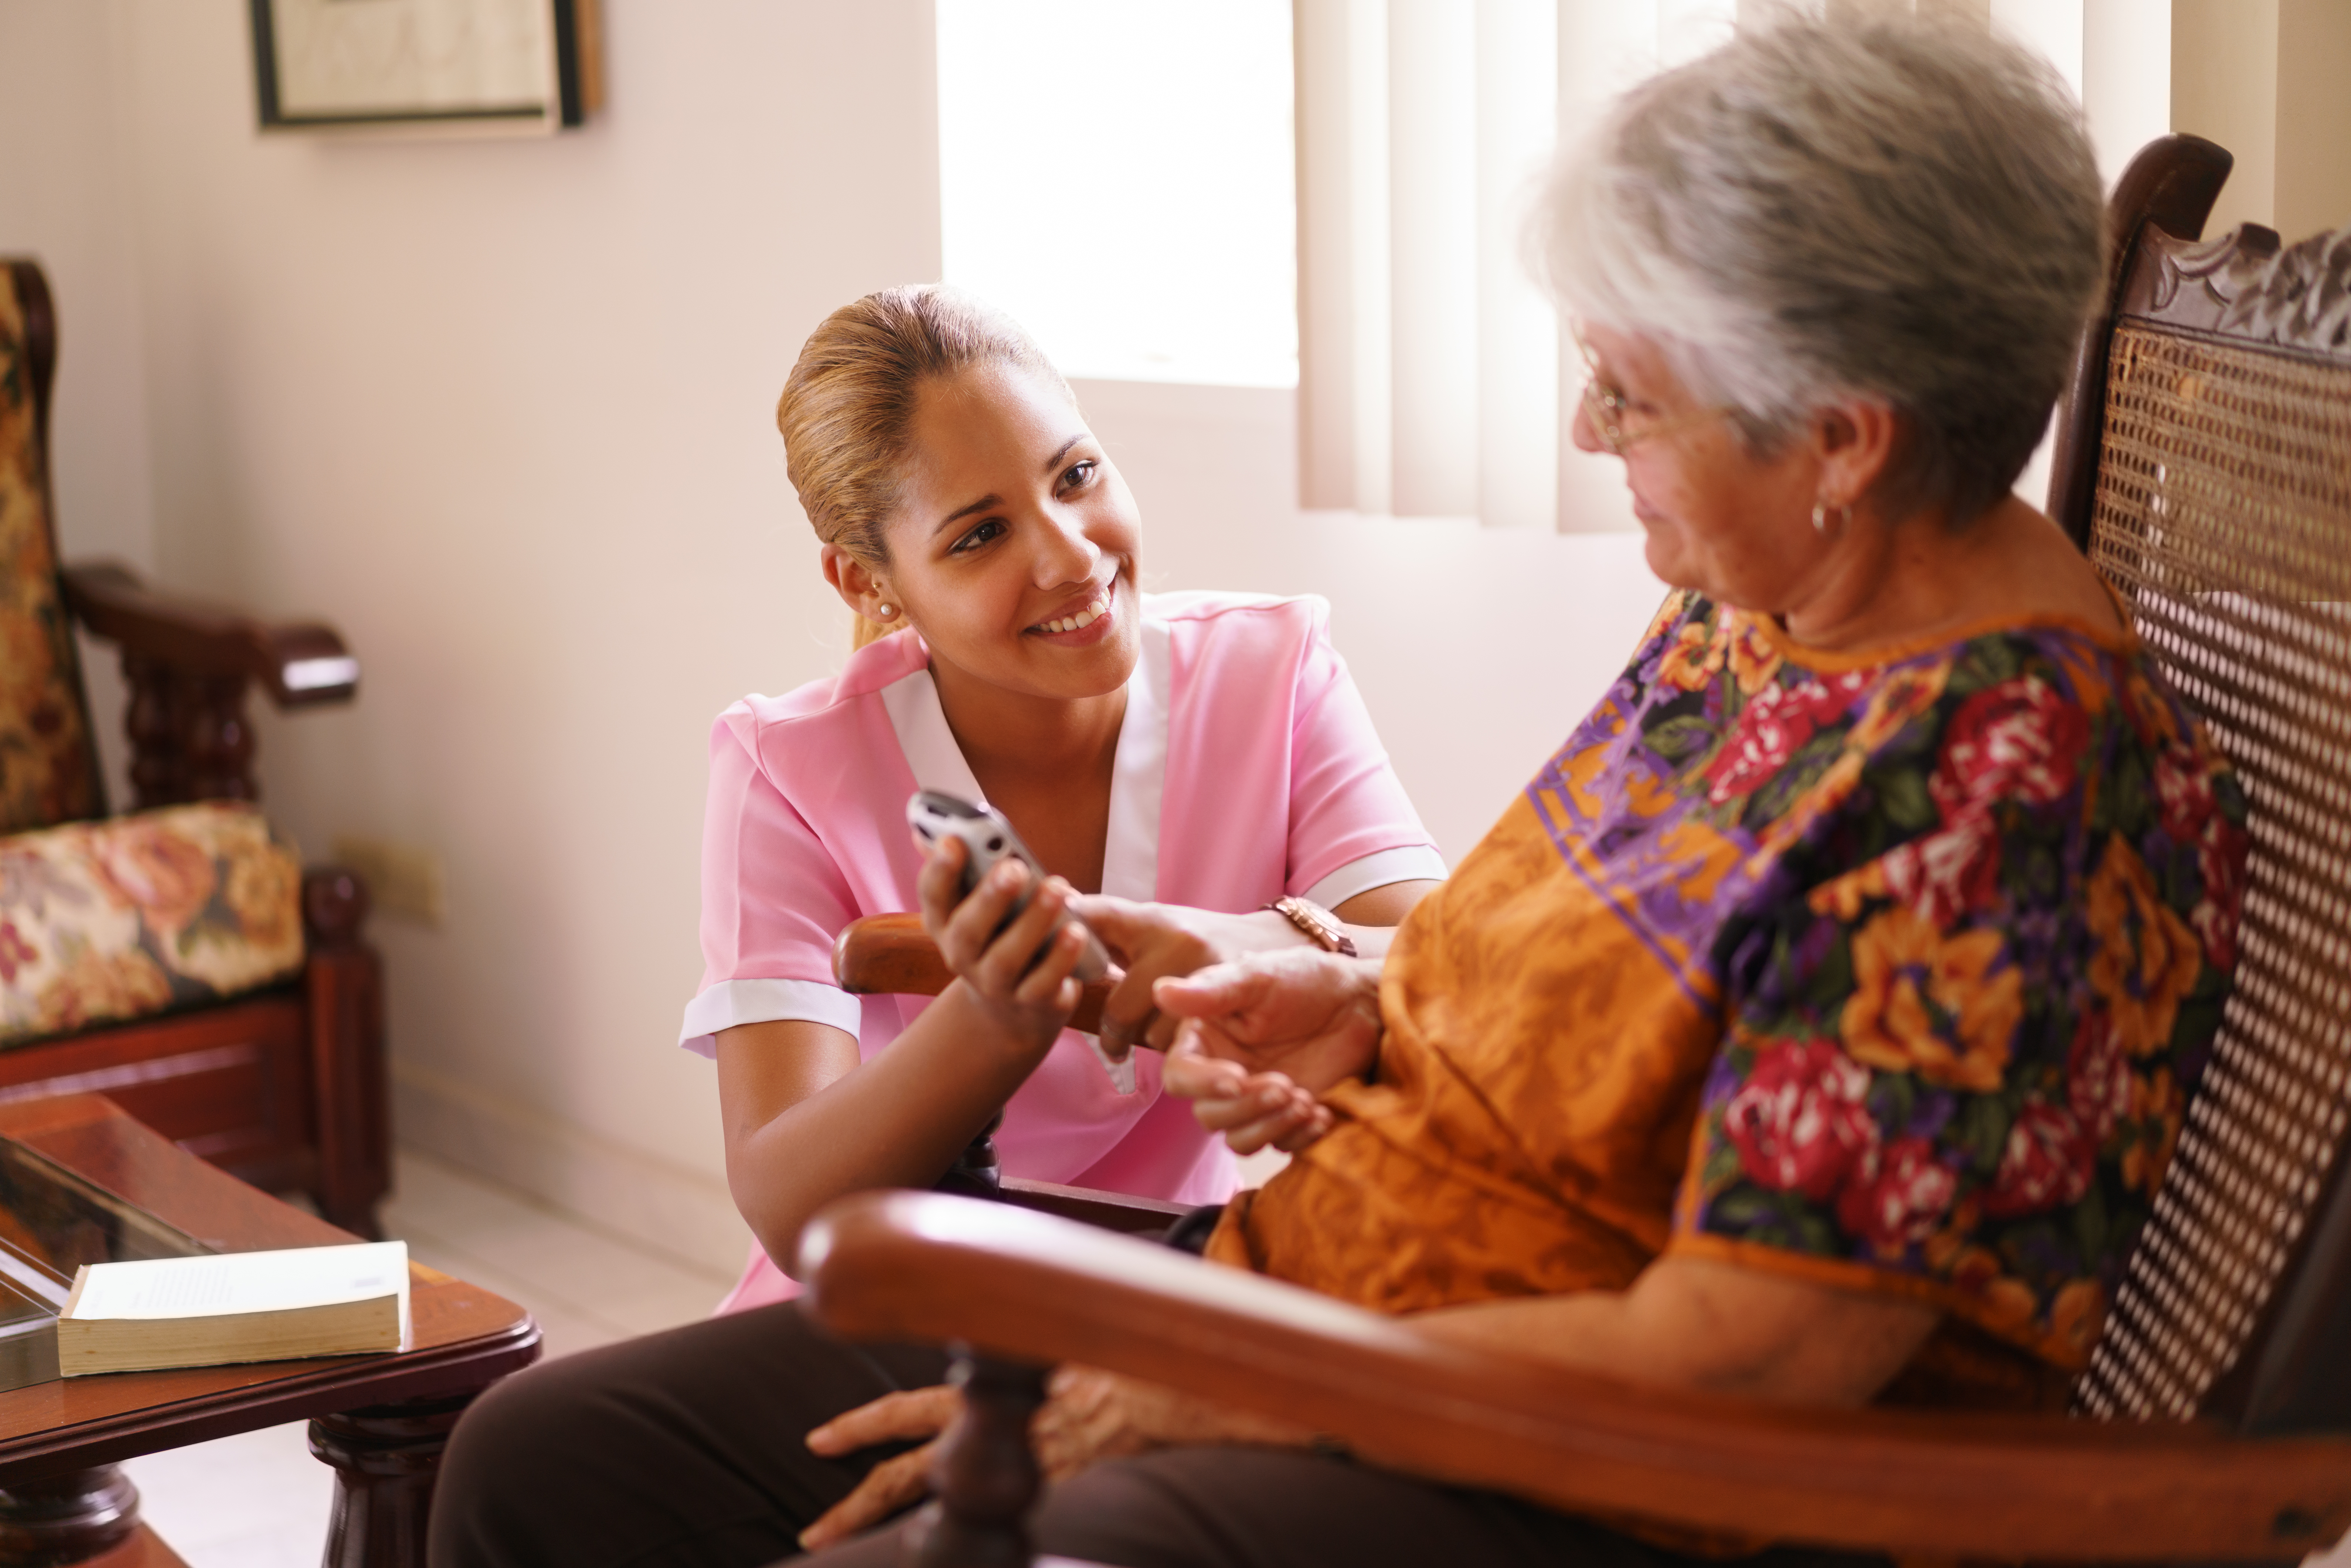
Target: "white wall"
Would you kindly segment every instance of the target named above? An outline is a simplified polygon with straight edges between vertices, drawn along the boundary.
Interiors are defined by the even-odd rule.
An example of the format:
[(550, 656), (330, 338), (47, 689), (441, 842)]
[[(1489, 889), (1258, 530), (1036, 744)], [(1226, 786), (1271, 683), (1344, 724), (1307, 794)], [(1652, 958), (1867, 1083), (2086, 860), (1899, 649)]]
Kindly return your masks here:
[[(135, 206), (127, 197), (131, 156), (118, 66), (127, 31), (110, 5), (59, 0), (0, 0), (0, 64), (7, 82), (0, 93), (0, 143), (16, 152), (0, 162), (0, 256), (33, 256), (44, 263), (61, 322), (51, 451), (54, 499), (76, 557), (110, 556), (144, 570), (153, 565), (155, 549)], [(109, 714), (119, 709), (124, 694), (115, 656), (84, 640), (81, 653), (93, 701)], [(104, 725), (98, 737), (112, 798), (122, 800), (126, 747), (117, 726)]]
[(2248, 221), (2270, 225), (2274, 220), (2277, 155), (2276, 96), (2279, 37), (2279, 0), (2173, 0), (2172, 45), (2179, 66), (2171, 86), (2172, 129), (2208, 137), (2231, 151), (2235, 162), (2206, 225), (2206, 234), (2218, 235)]
[(2351, 6), (2343, 0), (2172, 0), (2172, 122), (2175, 129), (2204, 135), (2230, 149), (2237, 160), (2206, 228), (2216, 235), (2247, 221), (2272, 226), (2290, 244), (2351, 220), (2351, 95), (2342, 85), (2351, 67)]
[(1298, 509), (1295, 393), (1126, 382), (1077, 382), (1083, 411), (1136, 493), (1146, 522), (1145, 588), (1217, 586), (1264, 591), (1323, 593), (1333, 601), (1333, 630), (1411, 796), (1448, 858), (1466, 853), (1614, 677), (1665, 591), (1646, 570), (1639, 533), (1571, 535), (1483, 528), (1473, 518), (1403, 518)]
[[(926, 0), (608, 0), (609, 110), (585, 131), (548, 141), (396, 142), (256, 135), (241, 0), (0, 0), (1, 129), (55, 149), (38, 179), (1, 167), (0, 246), (40, 253), (56, 279), (66, 327), (58, 457), (67, 553), (125, 552), (173, 584), (338, 622), (366, 668), (356, 707), (262, 725), (262, 779), (272, 813), (316, 855), (340, 832), (430, 845), (449, 866), (446, 928), (377, 924), (388, 961), (401, 1135), (699, 1258), (731, 1262), (742, 1234), (724, 1199), (711, 1070), (671, 1044), (697, 976), (695, 883), (705, 737), (711, 716), (745, 690), (779, 691), (838, 667), (846, 632), (785, 479), (771, 404), (799, 343), (823, 312), (873, 287), (937, 276), (931, 11)], [(1146, 510), (1151, 583), (1328, 592), (1341, 638), (1414, 795), (1449, 853), (1465, 851), (1604, 684), (1656, 601), (1632, 536), (1573, 538), (1296, 510), (1294, 394), (1096, 382), (1081, 391)]]
[(82, 554), (112, 554), (142, 568), (152, 563), (154, 544), (134, 206), (125, 199), (130, 152), (117, 86), (123, 33), (109, 6), (65, 0), (0, 0), (0, 142), (13, 151), (0, 162), (0, 256), (34, 256), (45, 264), (60, 319), (60, 359), (53, 414), (53, 478), (57, 505)]
[(2351, 6), (2339, 0), (2280, 0), (2276, 138), (2277, 149), (2274, 225), (2289, 244), (2351, 222), (2351, 90), (2346, 90), (2346, 72), (2351, 70)]

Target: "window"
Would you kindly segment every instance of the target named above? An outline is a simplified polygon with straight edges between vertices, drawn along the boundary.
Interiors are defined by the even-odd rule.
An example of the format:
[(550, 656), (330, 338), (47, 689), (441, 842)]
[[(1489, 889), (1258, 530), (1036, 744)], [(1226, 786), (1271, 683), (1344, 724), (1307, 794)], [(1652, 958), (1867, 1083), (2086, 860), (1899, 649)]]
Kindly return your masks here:
[(1031, 331), (1066, 375), (1091, 378), (1290, 387), (1298, 380), (1290, 5), (1288, 0), (937, 0), (944, 277), (1006, 309)]

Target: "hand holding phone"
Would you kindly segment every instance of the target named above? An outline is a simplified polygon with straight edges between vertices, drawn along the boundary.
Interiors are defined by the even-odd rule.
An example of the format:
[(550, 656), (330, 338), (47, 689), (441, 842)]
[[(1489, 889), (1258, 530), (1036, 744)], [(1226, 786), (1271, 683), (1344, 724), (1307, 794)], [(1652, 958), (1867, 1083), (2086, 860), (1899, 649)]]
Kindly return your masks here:
[[(1006, 918), (1017, 916), (1049, 874), (999, 811), (944, 791), (921, 789), (907, 802), (907, 821), (916, 838), (930, 852), (949, 838), (964, 843), (966, 854), (960, 895), (967, 898), (992, 869), (1004, 859), (1017, 860), (1029, 870), (1030, 880)], [(1081, 983), (1101, 979), (1111, 972), (1111, 959), (1100, 941), (1088, 932), (1084, 948), (1072, 971)], [(1135, 1067), (1130, 1052), (1113, 1058), (1096, 1038), (1088, 1037), (1120, 1094), (1136, 1092)], [(1071, 923), (1066, 914), (1054, 926), (1055, 934)]]

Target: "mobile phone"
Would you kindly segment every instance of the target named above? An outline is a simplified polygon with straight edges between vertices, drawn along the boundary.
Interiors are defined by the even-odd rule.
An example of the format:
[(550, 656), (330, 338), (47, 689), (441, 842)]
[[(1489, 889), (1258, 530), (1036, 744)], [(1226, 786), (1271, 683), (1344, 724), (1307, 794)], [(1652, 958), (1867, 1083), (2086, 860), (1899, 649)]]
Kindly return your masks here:
[[(1029, 869), (1032, 881), (1012, 907), (1016, 916), (1049, 874), (1002, 815), (987, 806), (972, 803), (946, 791), (920, 789), (908, 800), (907, 820), (917, 837), (927, 846), (951, 837), (962, 840), (967, 851), (961, 894), (967, 897), (998, 862), (1008, 858), (1018, 860)], [(1073, 973), (1082, 982), (1092, 982), (1108, 974), (1111, 960), (1100, 942), (1090, 934)]]
[[(1016, 858), (1029, 869), (1032, 880), (1011, 910), (1016, 916), (1048, 873), (1000, 812), (945, 791), (920, 789), (907, 802), (907, 820), (915, 836), (928, 847), (950, 837), (960, 840), (967, 849), (960, 894), (967, 897), (1000, 860)], [(1118, 1094), (1132, 1094), (1138, 1090), (1133, 1051), (1114, 1059), (1105, 1051), (1097, 1036), (1087, 1037)], [(1109, 956), (1097, 938), (1088, 932), (1086, 946), (1072, 972), (1083, 983), (1103, 978), (1111, 967)]]

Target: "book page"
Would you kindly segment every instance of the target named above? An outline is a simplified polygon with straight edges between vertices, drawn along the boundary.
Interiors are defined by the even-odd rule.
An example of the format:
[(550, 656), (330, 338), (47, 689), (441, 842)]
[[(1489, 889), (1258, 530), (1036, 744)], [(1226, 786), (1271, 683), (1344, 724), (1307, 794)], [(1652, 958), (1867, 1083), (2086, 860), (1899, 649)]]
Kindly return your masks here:
[(407, 1317), (408, 1275), (405, 1242), (389, 1242), (86, 1265), (81, 1268), (66, 1315), (76, 1322), (106, 1319), (167, 1320), (298, 1309), (358, 1301), (396, 1294), (401, 1298), (403, 1326)]

